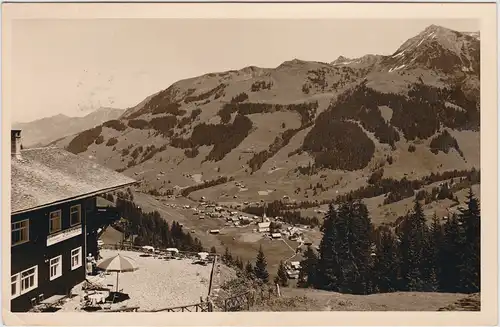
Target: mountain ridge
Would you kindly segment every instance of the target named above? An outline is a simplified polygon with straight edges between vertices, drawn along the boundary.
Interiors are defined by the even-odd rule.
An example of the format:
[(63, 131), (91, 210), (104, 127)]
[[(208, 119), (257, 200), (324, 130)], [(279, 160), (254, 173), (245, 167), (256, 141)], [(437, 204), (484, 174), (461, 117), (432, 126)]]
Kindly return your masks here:
[[(270, 200), (292, 195), (299, 200), (332, 198), (366, 184), (369, 176), (383, 168), (383, 178), (417, 178), (444, 171), (470, 169), (479, 165), (479, 40), (466, 34), (431, 25), (419, 34), (405, 42), (390, 56), (368, 55), (355, 59), (341, 57), (331, 63), (325, 63), (295, 59), (286, 61), (274, 68), (245, 67), (241, 69), (207, 74), (178, 81), (126, 111), (121, 117), (55, 143), (81, 155), (91, 155), (113, 168), (141, 179), (144, 191), (154, 189), (163, 192), (173, 188), (181, 189), (226, 176), (241, 180), (250, 185), (246, 191), (231, 187), (226, 191), (214, 185), (196, 193), (212, 198), (235, 196), (250, 199), (266, 191)], [(313, 194), (306, 190), (311, 183), (322, 184), (324, 190)], [(467, 62), (472, 69), (461, 69)]]
[[(73, 117), (60, 113), (53, 116), (41, 118), (29, 122), (13, 123), (12, 128), (21, 129), (23, 134), (23, 146), (29, 147), (45, 145), (54, 141), (80, 132), (103, 123), (108, 120), (120, 117), (124, 112), (124, 110), (115, 108), (101, 107), (81, 117)], [(57, 128), (52, 127), (57, 126)]]

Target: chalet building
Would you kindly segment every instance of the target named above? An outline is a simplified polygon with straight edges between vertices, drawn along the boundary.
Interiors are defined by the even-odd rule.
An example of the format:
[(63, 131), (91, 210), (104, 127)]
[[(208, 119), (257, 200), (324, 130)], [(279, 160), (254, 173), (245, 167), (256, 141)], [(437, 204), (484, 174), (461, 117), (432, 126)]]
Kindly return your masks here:
[(262, 222), (257, 224), (258, 226), (258, 231), (261, 233), (270, 232), (270, 222)]
[(56, 295), (67, 295), (72, 288), (85, 280), (86, 275), (84, 259), (88, 253), (97, 254), (97, 230), (117, 219), (119, 215), (115, 208), (100, 208), (96, 202), (97, 195), (128, 186), (137, 181), (59, 148), (21, 149), (21, 130), (11, 130), (11, 307), (11, 312), (26, 312), (41, 299)]

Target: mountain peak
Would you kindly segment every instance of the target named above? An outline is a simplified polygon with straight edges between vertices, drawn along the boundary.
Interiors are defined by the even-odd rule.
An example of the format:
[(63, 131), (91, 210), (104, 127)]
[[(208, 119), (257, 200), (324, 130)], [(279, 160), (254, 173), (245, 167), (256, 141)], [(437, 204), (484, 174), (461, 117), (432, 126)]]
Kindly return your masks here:
[(344, 57), (345, 56), (340, 55), (339, 57), (332, 62), (330, 63), (333, 65), (347, 64), (348, 63), (352, 61), (352, 59)]
[(277, 67), (287, 67), (301, 65), (307, 64), (309, 62), (295, 58), (291, 60), (289, 60), (284, 62), (280, 65)]
[(473, 37), (467, 33), (462, 33), (437, 25), (430, 25), (417, 35), (404, 42), (393, 55), (385, 58), (384, 63), (389, 72), (419, 66), (442, 71), (446, 73), (451, 73), (459, 71), (477, 73), (479, 72), (479, 39)]
[(432, 24), (427, 27), (426, 27), (422, 33), (445, 31), (451, 31), (451, 30), (442, 26), (437, 25), (433, 24)]

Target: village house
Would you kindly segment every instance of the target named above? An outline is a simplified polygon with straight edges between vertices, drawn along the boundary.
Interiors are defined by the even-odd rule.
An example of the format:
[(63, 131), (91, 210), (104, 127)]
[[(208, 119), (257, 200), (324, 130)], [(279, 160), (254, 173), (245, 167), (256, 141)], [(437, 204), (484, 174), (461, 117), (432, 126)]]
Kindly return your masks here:
[(281, 233), (272, 233), (271, 236), (273, 239), (281, 239)]
[(262, 233), (270, 232), (270, 222), (260, 222), (262, 223), (258, 223), (258, 231)]
[(84, 281), (86, 276), (84, 259), (88, 253), (97, 254), (98, 231), (120, 217), (115, 208), (109, 207), (99, 207), (95, 199), (98, 195), (131, 185), (137, 181), (60, 148), (47, 148), (21, 149), (21, 130), (11, 130), (11, 299), (10, 303), (12, 312), (26, 312), (41, 301), (55, 295), (67, 295), (74, 286)]

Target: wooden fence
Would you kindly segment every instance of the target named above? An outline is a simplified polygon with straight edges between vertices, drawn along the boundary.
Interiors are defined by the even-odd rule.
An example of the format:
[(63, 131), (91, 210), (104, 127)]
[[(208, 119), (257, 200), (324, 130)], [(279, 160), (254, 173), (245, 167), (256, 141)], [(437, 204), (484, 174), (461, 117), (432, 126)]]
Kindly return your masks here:
[(212, 267), (210, 275), (209, 288), (208, 292), (208, 296), (211, 296), (212, 294), (213, 284), (214, 280), (215, 270), (217, 268), (218, 262), (216, 254), (213, 258)]
[(278, 295), (277, 290), (273, 290), (272, 288), (266, 289), (261, 288), (249, 290), (232, 296), (231, 296), (223, 300), (223, 309), (225, 312), (242, 311), (249, 311), (252, 306), (257, 304), (264, 303), (274, 297)]
[(207, 301), (203, 301), (203, 299), (200, 299), (200, 303), (199, 303), (188, 305), (158, 309), (146, 311), (143, 312), (212, 312), (213, 310), (213, 306), (207, 297)]
[(102, 310), (98, 312), (98, 313), (123, 312), (135, 312), (139, 311), (139, 307), (127, 307), (123, 308), (114, 309), (106, 310)]

